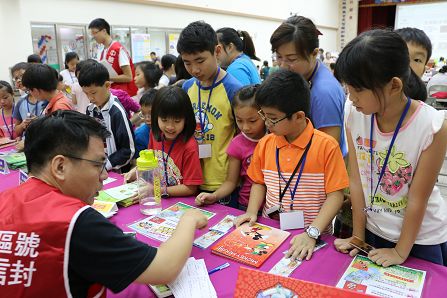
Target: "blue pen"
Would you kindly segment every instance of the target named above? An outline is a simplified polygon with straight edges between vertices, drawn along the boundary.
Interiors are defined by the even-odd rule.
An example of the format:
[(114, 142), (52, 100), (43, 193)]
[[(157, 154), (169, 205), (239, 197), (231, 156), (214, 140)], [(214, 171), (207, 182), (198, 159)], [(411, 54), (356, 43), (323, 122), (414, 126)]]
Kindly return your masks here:
[(213, 269), (211, 269), (208, 273), (210, 276), (211, 274), (226, 268), (230, 266), (231, 265), (227, 262), (228, 263), (225, 263)]

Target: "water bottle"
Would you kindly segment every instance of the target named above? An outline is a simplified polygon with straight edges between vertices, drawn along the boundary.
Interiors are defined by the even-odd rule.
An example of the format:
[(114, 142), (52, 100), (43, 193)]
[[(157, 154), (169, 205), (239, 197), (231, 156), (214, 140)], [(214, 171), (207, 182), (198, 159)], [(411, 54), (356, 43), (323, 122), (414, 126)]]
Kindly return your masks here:
[(138, 191), (140, 208), (140, 212), (146, 215), (153, 215), (157, 214), (162, 210), (161, 199), (160, 174), (158, 166), (158, 160), (155, 156), (153, 150), (141, 150), (139, 159), (137, 157), (137, 171)]

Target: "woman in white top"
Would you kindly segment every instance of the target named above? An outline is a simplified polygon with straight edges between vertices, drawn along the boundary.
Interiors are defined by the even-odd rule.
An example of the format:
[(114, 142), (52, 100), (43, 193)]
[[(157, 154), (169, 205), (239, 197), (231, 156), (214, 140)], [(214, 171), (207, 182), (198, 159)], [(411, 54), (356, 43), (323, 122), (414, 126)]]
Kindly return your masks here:
[(411, 70), (408, 49), (405, 42), (397, 33), (385, 30), (372, 30), (363, 33), (354, 39), (344, 48), (337, 61), (335, 71), (337, 78), (348, 86), (350, 103), (346, 117), (346, 132), (349, 148), (350, 188), (353, 218), (353, 236), (346, 239), (336, 239), (335, 244), (337, 250), (354, 255), (359, 251), (350, 243), (355, 237), (368, 243), (376, 248), (369, 252), (368, 257), (377, 264), (385, 267), (403, 263), (409, 255), (447, 266), (447, 205), (435, 183), (443, 162), (447, 146), (447, 125), (442, 111), (437, 111), (423, 102), (414, 99), (420, 99), (420, 90), (426, 91), (425, 86), (416, 74)]
[(159, 88), (170, 85), (174, 82), (176, 77), (175, 68), (176, 56), (175, 56), (171, 54), (165, 54), (161, 59), (161, 63), (163, 71), (163, 74), (160, 79), (158, 83), (158, 88)]

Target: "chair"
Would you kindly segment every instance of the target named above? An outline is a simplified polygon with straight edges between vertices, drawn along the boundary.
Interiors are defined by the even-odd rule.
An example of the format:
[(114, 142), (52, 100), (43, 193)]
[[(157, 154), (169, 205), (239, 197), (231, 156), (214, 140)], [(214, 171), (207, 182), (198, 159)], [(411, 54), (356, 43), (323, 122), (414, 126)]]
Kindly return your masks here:
[[(443, 104), (447, 103), (447, 85), (433, 85), (429, 87), (428, 92), (428, 97), (426, 103), (435, 107), (435, 108), (442, 109), (447, 109)], [(445, 98), (441, 98), (439, 97), (440, 93), (444, 93), (446, 94)], [(443, 97), (445, 96), (440, 96)]]

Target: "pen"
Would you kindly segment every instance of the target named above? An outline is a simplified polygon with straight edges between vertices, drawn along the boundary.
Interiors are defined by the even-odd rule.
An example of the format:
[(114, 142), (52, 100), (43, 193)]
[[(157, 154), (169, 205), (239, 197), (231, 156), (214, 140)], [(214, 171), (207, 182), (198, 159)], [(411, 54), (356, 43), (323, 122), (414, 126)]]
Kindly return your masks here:
[(213, 269), (211, 269), (208, 273), (210, 276), (211, 274), (226, 268), (230, 266), (231, 265), (227, 262), (228, 263), (225, 263)]

